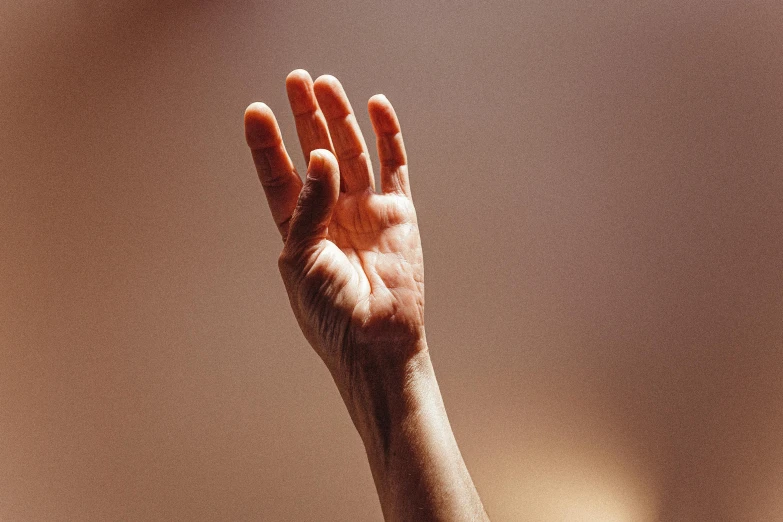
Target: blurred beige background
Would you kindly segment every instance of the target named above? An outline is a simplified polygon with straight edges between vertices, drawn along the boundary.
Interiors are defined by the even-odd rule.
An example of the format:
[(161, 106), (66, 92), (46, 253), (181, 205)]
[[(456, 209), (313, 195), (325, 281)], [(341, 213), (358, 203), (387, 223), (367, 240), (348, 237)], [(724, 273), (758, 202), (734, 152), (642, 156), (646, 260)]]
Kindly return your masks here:
[(294, 67), (339, 76), (367, 133), (366, 99), (383, 91), (398, 108), (410, 157), (412, 183), (423, 234), (427, 274), (427, 327), (434, 363), (457, 438), (493, 521), (783, 521), (783, 4), (775, 0), (629, 1), (382, 2), (14, 1), (0, 3), (0, 520), (381, 520), (381, 514), (362, 446), (327, 372), (297, 329), (275, 267), (280, 245), (244, 143), (241, 114), (249, 102), (262, 99), (277, 111), (290, 152), (303, 168), (283, 81)]

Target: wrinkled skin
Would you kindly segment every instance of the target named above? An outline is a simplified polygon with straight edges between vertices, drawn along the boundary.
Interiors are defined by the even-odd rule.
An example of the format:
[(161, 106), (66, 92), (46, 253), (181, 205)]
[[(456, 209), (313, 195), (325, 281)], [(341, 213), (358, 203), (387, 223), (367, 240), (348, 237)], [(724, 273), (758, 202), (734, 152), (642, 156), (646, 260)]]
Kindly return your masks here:
[(328, 75), (313, 82), (305, 71), (293, 71), (285, 83), (308, 170), (304, 185), (295, 171), (270, 108), (261, 103), (252, 104), (245, 113), (246, 136), (272, 215), (285, 243), (278, 263), (294, 314), (305, 336), (329, 368), (364, 444), (385, 519), (397, 521), (488, 520), (451, 430), (429, 355), (424, 330), (424, 295), (422, 250), (408, 177), (407, 162), (398, 120), (387, 98), (378, 94), (368, 102), (381, 168), (381, 191), (376, 192), (367, 148), (341, 84)]
[(262, 104), (252, 104), (245, 113), (247, 137), (271, 210), (285, 242), (279, 261), (280, 271), (294, 312), (303, 333), (330, 370), (339, 387), (350, 387), (360, 367), (391, 367), (404, 365), (420, 351), (425, 350), (423, 260), (415, 210), (410, 194), (405, 153), (398, 122), (392, 106), (384, 96), (371, 97), (368, 108), (377, 138), (381, 166), (381, 193), (376, 193), (367, 148), (341, 85), (331, 76), (320, 77), (314, 84), (305, 71), (294, 71), (287, 80), (287, 88), (305, 158), (309, 160), (308, 175), (303, 186), (284, 147), (277, 123), (270, 109)]
[(422, 252), (414, 208), (407, 198), (395, 195), (368, 194), (340, 195), (324, 238), (313, 244), (304, 245), (286, 244), (279, 264), (294, 313), (305, 335), (335, 376), (351, 380), (355, 366), (369, 359), (383, 359), (386, 363), (403, 364), (415, 351), (424, 337), (423, 315), (424, 297)]

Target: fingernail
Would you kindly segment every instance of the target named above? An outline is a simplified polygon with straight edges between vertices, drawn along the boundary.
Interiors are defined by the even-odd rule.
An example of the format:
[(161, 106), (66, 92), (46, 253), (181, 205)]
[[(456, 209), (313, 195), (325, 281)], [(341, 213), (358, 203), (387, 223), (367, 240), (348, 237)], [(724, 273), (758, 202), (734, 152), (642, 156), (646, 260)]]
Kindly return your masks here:
[(322, 171), (323, 169), (324, 158), (322, 153), (318, 150), (314, 150), (310, 152), (308, 168), (308, 175), (316, 171)]

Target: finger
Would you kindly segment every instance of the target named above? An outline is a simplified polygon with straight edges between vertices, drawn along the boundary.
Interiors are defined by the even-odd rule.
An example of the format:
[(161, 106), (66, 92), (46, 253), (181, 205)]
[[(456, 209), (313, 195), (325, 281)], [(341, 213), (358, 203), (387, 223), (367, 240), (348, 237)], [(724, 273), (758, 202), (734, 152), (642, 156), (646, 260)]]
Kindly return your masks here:
[(310, 159), (306, 181), (299, 197), (289, 231), (288, 241), (297, 245), (308, 244), (324, 238), (330, 221), (332, 213), (339, 196), (339, 171), (337, 161), (330, 151), (323, 149), (316, 149), (310, 153)]
[(264, 103), (252, 103), (246, 110), (244, 119), (246, 138), (274, 220), (284, 240), (288, 233), (290, 219), (298, 198), (302, 183), (285, 149), (278, 125), (272, 112)]
[(319, 105), (325, 116), (340, 169), (346, 192), (356, 192), (365, 191), (369, 189), (374, 190), (374, 182), (369, 154), (363, 137), (350, 104), (344, 91), (338, 80), (332, 76), (325, 75), (318, 78), (314, 84), (314, 91)]
[(295, 118), (296, 127), (305, 162), (309, 162), (310, 151), (317, 149), (325, 149), (333, 151), (332, 145), (326, 121), (322, 112), (318, 105), (313, 89), (313, 82), (308, 72), (300, 69), (290, 73), (286, 79), (286, 88), (290, 105)]
[(392, 105), (384, 95), (379, 94), (371, 97), (368, 103), (368, 110), (376, 137), (379, 160), (381, 168), (380, 178), (382, 193), (400, 193), (411, 197), (408, 173), (407, 158), (398, 119)]

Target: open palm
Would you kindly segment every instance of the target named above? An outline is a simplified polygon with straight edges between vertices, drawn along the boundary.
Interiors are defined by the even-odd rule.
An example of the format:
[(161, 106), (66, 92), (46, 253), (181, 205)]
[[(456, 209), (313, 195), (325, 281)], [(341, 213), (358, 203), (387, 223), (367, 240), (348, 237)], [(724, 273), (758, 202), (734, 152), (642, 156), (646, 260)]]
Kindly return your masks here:
[(306, 181), (303, 185), (287, 153), (272, 111), (265, 104), (253, 103), (245, 113), (246, 135), (272, 214), (285, 242), (279, 265), (294, 313), (305, 335), (338, 380), (350, 379), (357, 368), (402, 363), (424, 347), (424, 299), (422, 250), (408, 179), (406, 158), (398, 120), (388, 100), (382, 94), (372, 97), (367, 105), (376, 136), (381, 169), (381, 193), (376, 193), (368, 150), (341, 84), (331, 76), (321, 76), (314, 82), (304, 70), (290, 73), (286, 85), (302, 149), (309, 166)]

